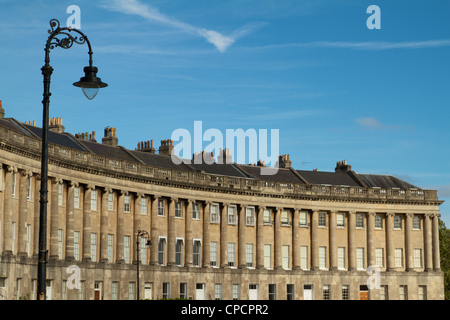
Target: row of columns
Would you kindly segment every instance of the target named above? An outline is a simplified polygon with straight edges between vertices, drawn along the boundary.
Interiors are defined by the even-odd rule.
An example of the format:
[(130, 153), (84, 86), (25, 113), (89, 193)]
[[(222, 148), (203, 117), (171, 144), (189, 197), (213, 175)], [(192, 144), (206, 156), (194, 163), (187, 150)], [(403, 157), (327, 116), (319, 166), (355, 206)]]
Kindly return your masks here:
[[(26, 254), (27, 223), (28, 219), (27, 179), (33, 174), (24, 170), (19, 170), (12, 166), (6, 166), (3, 214), (3, 227), (4, 253), (12, 252), (12, 194), (11, 190), (13, 174), (19, 173), (19, 184), (18, 245), (17, 254)], [(83, 185), (83, 227), (82, 260), (90, 260), (90, 236), (93, 229), (91, 222), (91, 193), (93, 189), (101, 190), (100, 237), (100, 261), (107, 261), (108, 211), (108, 193), (114, 192), (108, 188), (95, 189), (93, 185)], [(439, 214), (424, 214), (424, 259), (426, 271), (440, 271), (438, 221)], [(49, 239), (50, 259), (58, 259), (58, 230), (59, 226), (58, 185), (63, 183), (62, 179), (52, 178), (50, 214), (50, 232)], [(80, 185), (76, 182), (67, 182), (65, 244), (65, 259), (74, 259), (74, 188)], [(129, 193), (120, 190), (117, 194), (116, 249), (116, 262), (124, 262), (124, 196)], [(167, 227), (167, 265), (175, 265), (175, 247), (176, 241), (175, 218), (175, 203), (179, 199), (171, 197), (168, 204)], [(158, 238), (165, 230), (158, 230), (158, 201), (162, 196), (154, 193), (151, 205), (150, 223), (151, 227), (150, 233), (153, 246), (150, 258), (150, 264), (158, 264)], [(228, 211), (229, 203), (222, 203), (220, 210), (220, 244), (219, 259), (221, 268), (228, 266)], [(210, 266), (210, 224), (211, 202), (205, 201), (203, 209), (202, 266), (206, 267)], [(246, 266), (246, 205), (240, 205), (238, 215), (238, 267), (242, 268)], [(185, 265), (192, 265), (192, 245), (193, 241), (192, 216), (194, 199), (187, 199), (185, 225)], [(264, 264), (263, 213), (266, 206), (257, 206), (256, 218), (256, 268), (262, 268)], [(311, 270), (319, 270), (319, 241), (318, 210), (312, 210), (311, 216)], [(356, 270), (356, 249), (355, 244), (356, 212), (348, 212), (348, 270)], [(292, 269), (300, 269), (300, 245), (299, 209), (295, 209), (293, 213), (292, 236)], [(388, 271), (395, 269), (393, 226), (393, 213), (386, 213), (386, 267)], [(281, 213), (284, 208), (276, 207), (274, 217), (274, 269), (282, 267), (281, 244)], [(329, 266), (331, 270), (337, 269), (336, 220), (337, 211), (329, 211)], [(375, 212), (369, 212), (367, 216), (367, 266), (375, 265)], [(407, 271), (413, 270), (412, 223), (413, 215), (408, 213), (405, 217), (405, 259)], [(34, 242), (33, 253), (37, 256), (38, 248), (39, 204), (39, 176), (36, 176), (34, 187)], [(140, 225), (140, 200), (143, 194), (136, 194), (134, 207), (133, 234), (130, 240), (131, 245)]]

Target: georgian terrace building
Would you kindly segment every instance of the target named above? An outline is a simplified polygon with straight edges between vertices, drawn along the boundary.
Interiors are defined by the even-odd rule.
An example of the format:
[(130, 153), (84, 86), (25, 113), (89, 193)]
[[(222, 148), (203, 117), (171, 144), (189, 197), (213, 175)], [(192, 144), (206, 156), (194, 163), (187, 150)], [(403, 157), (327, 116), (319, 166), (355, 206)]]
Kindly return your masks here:
[[(47, 299), (136, 299), (136, 241), (139, 240), (140, 272), (140, 297), (146, 299), (180, 298), (199, 299), (443, 299), (443, 276), (440, 269), (438, 227), (440, 201), (435, 190), (423, 190), (392, 176), (355, 173), (345, 161), (338, 162), (334, 172), (305, 171), (293, 169), (288, 154), (280, 157), (278, 174), (271, 176), (260, 175), (260, 167), (255, 165), (223, 164), (174, 164), (169, 156), (173, 146), (170, 140), (162, 141), (157, 154), (151, 142), (141, 142), (135, 151), (119, 146), (115, 128), (106, 128), (101, 143), (96, 142), (95, 133), (72, 134), (65, 132), (60, 117), (50, 120), (49, 147), (49, 173)], [(11, 118), (4, 118), (4, 110), (0, 107), (0, 293), (2, 299), (36, 298), (39, 212), (41, 130), (32, 123), (21, 123)], [(146, 238), (136, 238), (139, 230), (147, 230), (152, 246), (146, 246)], [(226, 152), (218, 157), (230, 156)]]

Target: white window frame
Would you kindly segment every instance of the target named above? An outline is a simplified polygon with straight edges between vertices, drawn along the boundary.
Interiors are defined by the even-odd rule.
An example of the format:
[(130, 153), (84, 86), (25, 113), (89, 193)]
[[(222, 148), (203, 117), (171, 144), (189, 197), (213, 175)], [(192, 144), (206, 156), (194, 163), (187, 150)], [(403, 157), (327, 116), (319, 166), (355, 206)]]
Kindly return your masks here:
[(246, 267), (249, 268), (254, 268), (254, 247), (253, 243), (246, 243)]
[(124, 251), (123, 256), (126, 263), (130, 263), (131, 259), (131, 237), (127, 235), (124, 235), (123, 241), (123, 245)]
[[(200, 239), (193, 239), (193, 249), (192, 253), (193, 257), (192, 262), (193, 260), (193, 265), (197, 267), (201, 267), (202, 263), (202, 240)], [(196, 252), (196, 248), (198, 248), (198, 252)]]
[(200, 220), (201, 216), (200, 218), (200, 205), (201, 204), (193, 202), (195, 203), (192, 204), (192, 211), (193, 209), (192, 215), (192, 219), (195, 220)]
[[(183, 266), (183, 261), (184, 255), (183, 257), (184, 249), (184, 239), (182, 238), (178, 238), (177, 236), (175, 243), (175, 264), (178, 266)], [(181, 244), (181, 245), (178, 244), (182, 243)]]
[(377, 229), (383, 229), (383, 219), (382, 215), (378, 214), (376, 214), (374, 220), (375, 218), (374, 228)]
[(80, 207), (80, 187), (74, 187), (74, 208), (79, 209)]
[(210, 223), (215, 224), (221, 223), (220, 222), (220, 211), (219, 204), (217, 203), (212, 203), (210, 206)]
[(339, 228), (345, 228), (345, 214), (343, 213), (337, 213), (336, 216), (336, 227)]
[(301, 210), (299, 214), (300, 215), (299, 219), (299, 223), (300, 227), (307, 227), (308, 225), (308, 211), (302, 210)]
[(92, 189), (91, 192), (91, 198), (90, 207), (91, 211), (97, 211), (98, 205), (98, 193), (96, 189)]
[(319, 249), (319, 269), (323, 270), (327, 270), (327, 247), (325, 246), (320, 246)]
[(355, 225), (357, 229), (364, 229), (364, 214), (360, 213), (357, 213), (355, 219)]
[(113, 211), (114, 209), (114, 193), (112, 192), (110, 193), (108, 193), (108, 211)]
[(29, 174), (27, 177), (27, 200), (31, 200), (32, 198), (32, 178)]
[(63, 185), (62, 183), (58, 183), (57, 185), (58, 201), (58, 206), (62, 206), (63, 204)]
[(218, 267), (218, 242), (214, 241), (211, 241), (210, 244), (210, 266), (213, 267)]
[(300, 249), (300, 266), (302, 270), (308, 270), (310, 269), (309, 264), (309, 247), (307, 246), (301, 246)]
[(422, 249), (420, 248), (415, 248), (413, 253), (414, 259), (414, 267), (417, 268), (422, 268)]
[(158, 253), (158, 264), (164, 266), (166, 265), (167, 261), (166, 262), (167, 252), (167, 237), (163, 236), (159, 236), (158, 239), (158, 249), (157, 247)]
[(344, 247), (338, 247), (337, 250), (337, 254), (338, 270), (346, 270), (346, 248)]
[(93, 261), (97, 261), (97, 233), (91, 233), (90, 236), (90, 252), (91, 260)]
[(143, 195), (140, 199), (140, 214), (143, 215), (147, 215), (148, 209), (148, 201), (146, 197), (144, 196)]
[(282, 253), (282, 268), (286, 270), (290, 270), (291, 268), (291, 266), (290, 261), (291, 263), (290, 254), (290, 246), (288, 245), (282, 245), (281, 249)]
[(357, 270), (365, 270), (365, 248), (361, 247), (357, 247), (359, 248), (356, 248), (356, 258)]
[(123, 206), (124, 213), (130, 213), (131, 211), (131, 202), (130, 195), (124, 195), (124, 208)]
[(183, 216), (183, 203), (180, 201), (176, 201), (175, 204), (175, 217), (178, 218), (182, 218)]
[(269, 209), (264, 209), (263, 212), (263, 224), (266, 225), (271, 225), (272, 223), (271, 210)]
[(158, 199), (158, 216), (165, 216), (165, 199)]
[(272, 245), (270, 244), (264, 244), (264, 268), (268, 269), (272, 269)]
[(227, 212), (228, 214), (228, 224), (231, 225), (236, 225), (237, 223), (237, 206), (235, 205), (230, 205), (228, 208)]
[(384, 248), (376, 248), (375, 251), (375, 257), (376, 265), (380, 267), (384, 267)]
[(251, 206), (250, 206), (246, 208), (246, 213), (245, 211), (246, 217), (246, 225), (249, 226), (255, 226), (255, 207)]
[(228, 254), (228, 266), (232, 268), (236, 268), (236, 243), (233, 242), (229, 242), (227, 246)]
[(403, 248), (395, 248), (395, 267), (398, 268), (402, 268), (403, 266)]
[(74, 231), (74, 256), (75, 260), (79, 261), (80, 259), (80, 232), (78, 231)]
[(107, 258), (110, 263), (112, 263), (114, 258), (114, 235), (112, 234), (108, 234), (107, 243)]
[[(58, 259), (63, 259), (63, 229), (58, 229), (57, 239), (58, 243)], [(28, 234), (28, 229), (27, 232)]]

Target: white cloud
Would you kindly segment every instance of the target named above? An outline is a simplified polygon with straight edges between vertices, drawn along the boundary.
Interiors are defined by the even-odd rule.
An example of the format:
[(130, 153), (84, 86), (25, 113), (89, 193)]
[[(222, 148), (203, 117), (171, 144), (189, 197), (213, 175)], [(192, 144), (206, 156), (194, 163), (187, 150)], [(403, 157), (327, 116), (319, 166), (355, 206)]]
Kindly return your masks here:
[(380, 128), (383, 126), (378, 120), (373, 117), (367, 117), (365, 118), (359, 118), (355, 119), (355, 122), (361, 126), (370, 129), (375, 129)]
[(305, 48), (339, 48), (343, 49), (366, 50), (376, 51), (400, 49), (420, 49), (431, 48), (446, 47), (450, 46), (450, 39), (444, 39), (440, 40), (409, 41), (401, 42), (381, 42), (373, 41), (363, 42), (341, 41), (320, 41), (300, 43), (291, 43), (272, 45), (254, 48), (255, 49), (264, 49), (292, 47)]
[(382, 123), (375, 118), (373, 117), (364, 117), (362, 118), (356, 118), (354, 121), (360, 126), (365, 129), (374, 130), (381, 130), (379, 129), (388, 130), (394, 130), (409, 131), (414, 132), (416, 129), (414, 125), (407, 126), (394, 124), (395, 125), (386, 124)]
[(182, 31), (188, 33), (200, 36), (206, 39), (210, 43), (214, 45), (220, 52), (224, 52), (239, 38), (259, 28), (264, 24), (261, 23), (249, 24), (235, 31), (229, 36), (224, 35), (216, 31), (198, 27), (192, 25), (178, 20), (160, 13), (158, 9), (147, 4), (143, 4), (138, 0), (106, 0), (102, 2), (101, 7), (110, 10), (132, 15), (137, 15), (148, 20), (168, 26)]

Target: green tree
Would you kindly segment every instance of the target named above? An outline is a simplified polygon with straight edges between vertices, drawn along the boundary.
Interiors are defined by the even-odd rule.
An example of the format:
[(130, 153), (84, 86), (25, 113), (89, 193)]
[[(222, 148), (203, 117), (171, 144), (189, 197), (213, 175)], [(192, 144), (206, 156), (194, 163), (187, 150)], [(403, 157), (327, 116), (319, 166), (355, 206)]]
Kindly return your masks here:
[(450, 300), (450, 229), (446, 228), (445, 224), (441, 219), (439, 222), (439, 229), (440, 251), (441, 269), (444, 274), (444, 294), (446, 300)]

